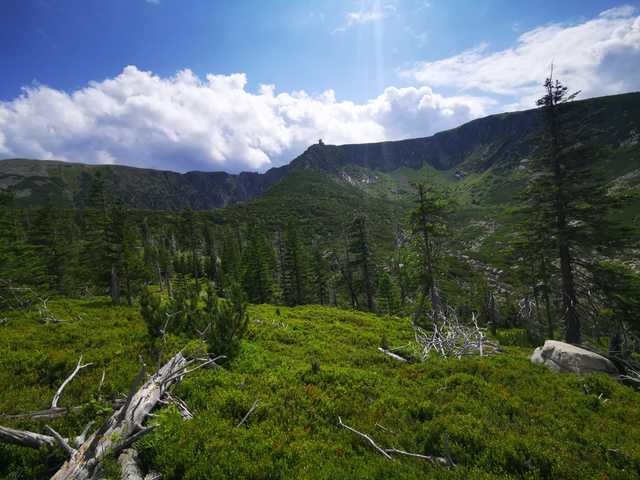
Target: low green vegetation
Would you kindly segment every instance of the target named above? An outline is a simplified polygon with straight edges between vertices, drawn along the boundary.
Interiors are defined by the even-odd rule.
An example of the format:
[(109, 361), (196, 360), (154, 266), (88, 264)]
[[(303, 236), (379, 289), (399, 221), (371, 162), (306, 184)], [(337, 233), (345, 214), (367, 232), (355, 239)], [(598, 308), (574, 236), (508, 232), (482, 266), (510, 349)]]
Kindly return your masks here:
[[(457, 479), (480, 478), (627, 479), (640, 478), (640, 413), (637, 392), (603, 375), (581, 376), (554, 374), (529, 362), (530, 346), (504, 346), (505, 352), (497, 356), (446, 360), (436, 358), (417, 364), (397, 362), (376, 350), (384, 336), (391, 347), (407, 345), (413, 334), (407, 319), (312, 305), (292, 308), (262, 305), (249, 307), (251, 321), (239, 356), (222, 368), (201, 371), (186, 378), (173, 393), (185, 401), (196, 417), (184, 422), (173, 406), (159, 410), (158, 429), (136, 444), (144, 465), (160, 472), (164, 479), (275, 478), (428, 478)], [(110, 401), (126, 392), (139, 367), (139, 353), (152, 368), (156, 361), (149, 348), (149, 335), (137, 308), (111, 306), (106, 298), (51, 301), (51, 312), (68, 322), (41, 324), (36, 313), (22, 310), (8, 313), (8, 322), (0, 328), (0, 412), (9, 414), (46, 408), (59, 384), (72, 370), (79, 356), (94, 365), (82, 371), (64, 392), (60, 405), (84, 407), (50, 423), (63, 435), (77, 434), (88, 420), (104, 418), (111, 413)], [(65, 457), (57, 447), (43, 452), (0, 443), (0, 477), (8, 479), (46, 479)], [(423, 459), (398, 456), (391, 462), (372, 449), (361, 437), (337, 426), (339, 416), (345, 424), (371, 436), (380, 446), (428, 455), (451, 456), (457, 468), (435, 467)], [(3, 425), (42, 433), (43, 421), (2, 419)], [(521, 331), (498, 331), (498, 338), (506, 344), (526, 345), (526, 336)], [(167, 356), (191, 340), (169, 334)], [(257, 398), (258, 406), (240, 428), (235, 428)], [(106, 373), (103, 387), (98, 390), (103, 369)]]

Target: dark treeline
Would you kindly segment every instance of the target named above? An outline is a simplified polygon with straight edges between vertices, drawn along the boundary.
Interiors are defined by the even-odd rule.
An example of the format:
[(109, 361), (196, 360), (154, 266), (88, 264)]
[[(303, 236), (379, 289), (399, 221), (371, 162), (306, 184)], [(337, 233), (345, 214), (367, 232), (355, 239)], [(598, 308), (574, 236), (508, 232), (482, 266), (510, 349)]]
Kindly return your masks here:
[(535, 162), (530, 162), (529, 182), (512, 213), (509, 240), (498, 255), (513, 265), (499, 280), (486, 273), (491, 267), (471, 269), (449, 223), (456, 206), (446, 194), (424, 185), (414, 185), (414, 205), (406, 219), (398, 219), (393, 245), (382, 245), (372, 242), (375, 221), (358, 211), (342, 224), (342, 234), (336, 238), (313, 237), (293, 217), (279, 225), (262, 223), (260, 219), (243, 223), (218, 223), (207, 213), (188, 210), (178, 214), (128, 210), (107, 192), (99, 175), (92, 184), (86, 209), (77, 210), (51, 205), (38, 209), (15, 209), (10, 194), (0, 196), (0, 300), (9, 305), (25, 287), (42, 295), (109, 295), (113, 304), (132, 304), (150, 284), (169, 298), (188, 288), (220, 297), (238, 296), (238, 287), (249, 302), (287, 305), (320, 304), (355, 308), (387, 314), (412, 315), (419, 320), (425, 309), (436, 311), (446, 305), (454, 305), (463, 316), (476, 311), (482, 324), (492, 328), (523, 327), (533, 339), (561, 337), (578, 344), (587, 337), (610, 336), (612, 350), (620, 350), (634, 342), (640, 316), (640, 278), (620, 260), (633, 235), (611, 222), (611, 213), (620, 203), (610, 197), (590, 165), (601, 153), (574, 140), (580, 135), (563, 126), (563, 104), (572, 98), (561, 84), (549, 79), (539, 104), (545, 121)]

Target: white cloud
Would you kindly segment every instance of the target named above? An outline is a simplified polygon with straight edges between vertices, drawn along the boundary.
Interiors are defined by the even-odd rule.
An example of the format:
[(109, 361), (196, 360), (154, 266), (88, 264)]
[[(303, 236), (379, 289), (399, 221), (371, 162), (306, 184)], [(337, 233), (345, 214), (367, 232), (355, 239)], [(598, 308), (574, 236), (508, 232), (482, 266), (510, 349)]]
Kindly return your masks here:
[(386, 140), (428, 135), (485, 114), (492, 104), (491, 100), (478, 96), (447, 97), (434, 93), (430, 87), (387, 88), (380, 96), (364, 103), (337, 100), (332, 90), (313, 97), (303, 91), (277, 93), (273, 85), (263, 85), (255, 94), (246, 90), (247, 79), (244, 74), (195, 76), (190, 70), (184, 70), (169, 78), (163, 78), (129, 65), (117, 76), (69, 93), (43, 86), (28, 87), (21, 96), (9, 102), (0, 102), (0, 157), (25, 157), (99, 163), (123, 163), (132, 165), (179, 170), (260, 170), (287, 162), (319, 138), (335, 144)]
[(382, 6), (378, 0), (372, 4), (363, 6), (360, 10), (356, 11), (348, 12), (345, 15), (345, 22), (340, 26), (335, 29), (332, 33), (344, 32), (355, 26), (370, 23), (381, 21), (395, 14), (397, 9), (394, 4), (388, 3)]
[(530, 30), (519, 36), (516, 47), (490, 53), (488, 44), (483, 44), (454, 56), (432, 62), (420, 63), (400, 74), (421, 84), (452, 87), (463, 91), (480, 92), (502, 96), (514, 106), (532, 108), (534, 100), (540, 93), (540, 85), (549, 72), (551, 61), (555, 66), (555, 74), (573, 90), (582, 90), (582, 97), (605, 95), (640, 89), (640, 16), (635, 16), (636, 10), (630, 6), (623, 6), (604, 11), (596, 18), (572, 25), (555, 23)]
[(615, 7), (604, 11), (600, 13), (599, 17), (610, 18), (614, 18), (627, 17), (633, 15), (636, 11), (636, 7), (629, 5), (622, 5), (624, 6)]

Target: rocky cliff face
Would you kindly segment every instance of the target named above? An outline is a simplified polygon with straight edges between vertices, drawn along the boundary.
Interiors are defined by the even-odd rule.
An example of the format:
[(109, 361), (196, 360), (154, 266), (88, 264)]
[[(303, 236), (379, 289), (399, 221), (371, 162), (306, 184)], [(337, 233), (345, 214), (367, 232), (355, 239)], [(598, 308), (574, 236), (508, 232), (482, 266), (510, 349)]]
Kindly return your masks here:
[[(235, 175), (219, 172), (197, 172), (179, 173), (121, 166), (102, 166), (50, 161), (15, 159), (0, 161), (0, 190), (12, 191), (19, 206), (33, 206), (51, 202), (77, 207), (85, 205), (91, 180), (98, 170), (102, 172), (107, 189), (130, 207), (163, 210), (177, 210), (189, 207), (196, 210), (216, 208), (257, 198), (293, 170), (316, 169), (339, 174), (345, 166), (353, 165), (376, 171), (388, 172), (403, 167), (417, 169), (426, 164), (440, 170), (455, 168), (466, 171), (483, 171), (496, 164), (516, 165), (535, 149), (535, 137), (541, 125), (541, 117), (539, 109), (488, 116), (430, 137), (389, 142), (335, 146), (319, 144), (312, 146), (286, 166), (272, 169), (262, 174), (247, 172)], [(614, 147), (621, 145), (640, 131), (640, 92), (575, 102), (565, 106), (573, 128), (584, 129), (585, 139)]]
[(355, 165), (374, 170), (391, 171), (401, 167), (405, 167), (417, 169), (426, 163), (440, 170), (450, 169), (463, 163), (475, 154), (495, 145), (517, 144), (523, 142), (528, 133), (538, 130), (540, 117), (537, 111), (528, 111), (496, 115), (472, 121), (457, 128), (436, 134), (430, 137), (377, 143), (335, 146), (329, 145), (314, 145), (291, 163), (291, 167), (314, 167), (332, 171), (346, 165)]

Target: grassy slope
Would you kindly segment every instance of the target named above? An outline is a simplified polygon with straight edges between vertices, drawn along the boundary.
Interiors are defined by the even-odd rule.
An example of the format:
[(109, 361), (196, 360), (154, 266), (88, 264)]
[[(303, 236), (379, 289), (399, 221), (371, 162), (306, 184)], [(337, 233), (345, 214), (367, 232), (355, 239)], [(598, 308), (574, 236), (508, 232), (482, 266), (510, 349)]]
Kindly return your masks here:
[[(404, 345), (412, 336), (405, 320), (314, 306), (280, 309), (280, 316), (272, 306), (251, 307), (252, 322), (242, 355), (228, 369), (204, 371), (186, 379), (176, 392), (196, 413), (196, 419), (184, 423), (171, 407), (160, 414), (160, 428), (138, 445), (144, 460), (162, 472), (165, 479), (243, 478), (609, 478), (640, 478), (640, 416), (637, 393), (604, 376), (555, 375), (529, 363), (526, 356), (531, 349), (509, 348), (508, 353), (490, 359), (434, 360), (424, 364), (403, 364), (392, 360), (375, 350), (385, 333), (392, 345)], [(56, 325), (39, 325), (32, 314), (18, 311), (9, 315), (9, 324), (0, 328), (0, 412), (15, 412), (46, 407), (59, 383), (73, 367), (80, 354), (97, 365), (81, 372), (62, 397), (63, 406), (89, 402), (95, 397), (103, 364), (107, 373), (102, 395), (106, 400), (125, 390), (138, 369), (137, 354), (145, 351), (145, 329), (135, 309), (109, 307), (100, 301), (72, 300), (52, 302), (53, 311), (64, 317), (66, 304), (84, 319)], [(57, 450), (48, 454), (0, 444), (0, 478), (44, 478), (62, 457)], [(338, 415), (346, 423), (373, 436), (381, 445), (430, 454), (445, 454), (445, 432), (458, 468), (451, 471), (433, 468), (422, 460), (407, 457), (388, 462), (353, 434), (336, 426)], [(87, 420), (104, 414), (103, 403), (94, 401), (82, 412), (51, 424), (64, 435), (78, 432)], [(233, 428), (257, 397), (261, 403), (242, 429)], [(42, 423), (2, 420), (3, 425), (43, 431)], [(320, 373), (311, 373), (312, 360), (320, 363)], [(376, 422), (394, 431), (393, 435), (375, 427)], [(171, 348), (179, 348), (181, 340), (171, 339)]]

